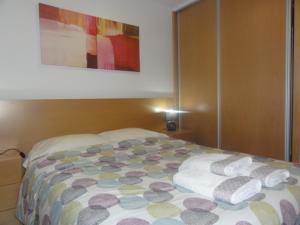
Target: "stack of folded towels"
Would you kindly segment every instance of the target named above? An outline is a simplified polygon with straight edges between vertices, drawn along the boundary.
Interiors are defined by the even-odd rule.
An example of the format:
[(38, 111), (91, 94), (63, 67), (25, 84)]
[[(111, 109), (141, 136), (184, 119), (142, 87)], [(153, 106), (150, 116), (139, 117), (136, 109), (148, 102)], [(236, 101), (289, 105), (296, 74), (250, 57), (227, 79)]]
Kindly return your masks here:
[(208, 198), (233, 204), (238, 204), (252, 197), (261, 191), (262, 187), (273, 187), (286, 180), (290, 175), (288, 170), (274, 168), (264, 163), (252, 162), (252, 157), (247, 155), (206, 154), (201, 154), (199, 155), (193, 156), (183, 162), (179, 169), (178, 173), (173, 177), (173, 181), (175, 184), (200, 194)]

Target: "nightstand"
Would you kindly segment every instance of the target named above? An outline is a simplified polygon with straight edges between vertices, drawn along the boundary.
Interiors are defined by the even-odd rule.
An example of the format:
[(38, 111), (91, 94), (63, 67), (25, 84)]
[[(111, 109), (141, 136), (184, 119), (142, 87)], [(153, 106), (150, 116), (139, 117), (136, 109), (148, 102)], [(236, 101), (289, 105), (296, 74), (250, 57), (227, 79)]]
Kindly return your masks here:
[(0, 224), (7, 225), (18, 225), (20, 224), (16, 218), (15, 213), (18, 194), (23, 172), (22, 169), (22, 160), (17, 152), (12, 151), (4, 154), (5, 155), (0, 155)]
[(195, 137), (194, 133), (191, 130), (179, 129), (175, 131), (169, 131), (165, 130), (161, 131), (162, 133), (166, 134), (171, 137), (177, 139), (181, 139), (186, 141), (195, 142)]

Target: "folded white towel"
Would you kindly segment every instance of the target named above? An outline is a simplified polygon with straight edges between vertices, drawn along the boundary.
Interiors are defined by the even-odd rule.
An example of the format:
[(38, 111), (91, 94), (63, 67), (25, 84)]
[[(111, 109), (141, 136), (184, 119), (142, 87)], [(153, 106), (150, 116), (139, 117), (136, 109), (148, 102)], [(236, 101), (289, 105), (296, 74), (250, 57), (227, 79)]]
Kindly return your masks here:
[(264, 187), (273, 187), (286, 180), (290, 175), (289, 171), (285, 169), (280, 169), (272, 167), (264, 163), (255, 162), (248, 168), (244, 169), (240, 171), (239, 175), (248, 176), (261, 180), (262, 183)]
[(250, 156), (240, 155), (213, 154), (201, 154), (189, 158), (183, 162), (179, 168), (179, 171), (188, 170), (198, 170), (215, 173), (215, 174), (229, 176), (237, 176), (240, 172), (240, 170), (243, 170), (251, 165), (252, 161), (252, 159)]
[(198, 171), (184, 170), (174, 175), (173, 180), (174, 184), (181, 186), (192, 191), (200, 194), (212, 200), (218, 200), (229, 203), (233, 204), (237, 204), (253, 196), (261, 191), (261, 181), (259, 180), (244, 176), (230, 177), (221, 176), (210, 173)]

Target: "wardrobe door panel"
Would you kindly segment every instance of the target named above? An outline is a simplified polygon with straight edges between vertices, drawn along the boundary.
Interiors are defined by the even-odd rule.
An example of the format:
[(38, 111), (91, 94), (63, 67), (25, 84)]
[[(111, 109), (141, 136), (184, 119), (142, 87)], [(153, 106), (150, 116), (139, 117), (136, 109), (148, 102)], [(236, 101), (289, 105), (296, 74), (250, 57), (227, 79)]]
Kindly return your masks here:
[(300, 0), (296, 0), (295, 3), (295, 23), (294, 28), (295, 26), (294, 47), (294, 95), (293, 102), (294, 100), (293, 125), (293, 161), (295, 162), (299, 162), (300, 160), (300, 106)]
[(179, 68), (180, 106), (182, 110), (190, 111), (189, 113), (181, 114), (182, 127), (194, 131), (197, 142), (204, 145), (213, 146), (217, 146), (217, 116), (216, 61), (216, 1), (212, 0), (203, 0), (198, 3), (191, 6), (178, 13), (179, 49)]
[(222, 87), (221, 94), (222, 98), (221, 109), (221, 115), (222, 127), (221, 131), (222, 141), (222, 148), (232, 150), (280, 159), (284, 159), (284, 125), (285, 93), (285, 56), (286, 0), (270, 0), (266, 1), (258, 0), (221, 0), (221, 61)]

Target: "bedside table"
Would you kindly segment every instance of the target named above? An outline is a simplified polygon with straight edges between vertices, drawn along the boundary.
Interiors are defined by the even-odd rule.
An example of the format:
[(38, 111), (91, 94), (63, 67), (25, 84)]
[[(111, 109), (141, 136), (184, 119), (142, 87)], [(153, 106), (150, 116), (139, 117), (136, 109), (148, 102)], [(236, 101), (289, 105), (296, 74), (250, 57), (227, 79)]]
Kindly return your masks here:
[(0, 155), (0, 200), (1, 198), (0, 205), (0, 224), (7, 225), (18, 225), (20, 224), (16, 218), (15, 213), (18, 194), (23, 172), (22, 167), (22, 160), (18, 153), (13, 151), (11, 151), (4, 154), (5, 155)]
[(195, 142), (195, 138), (194, 134), (191, 130), (179, 129), (175, 131), (169, 131), (165, 130), (161, 131), (163, 133), (173, 138), (177, 139), (181, 139), (186, 141)]

